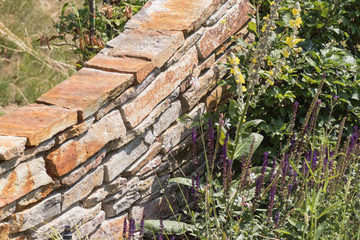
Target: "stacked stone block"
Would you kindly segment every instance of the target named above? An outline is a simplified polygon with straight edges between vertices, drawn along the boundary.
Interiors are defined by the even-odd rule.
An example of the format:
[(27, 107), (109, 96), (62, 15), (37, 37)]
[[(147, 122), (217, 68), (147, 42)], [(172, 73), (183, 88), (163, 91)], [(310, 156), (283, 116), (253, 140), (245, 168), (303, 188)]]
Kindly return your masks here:
[[(182, 123), (175, 121), (185, 113), (196, 119), (207, 111), (212, 111), (227, 97), (225, 88), (216, 86), (216, 82), (228, 73), (222, 65), (232, 48), (233, 36), (245, 36), (248, 15), (252, 10), (247, 0), (150, 0), (126, 25), (123, 33), (108, 43), (104, 50), (86, 63), (84, 68), (37, 99), (36, 103), (21, 108), (17, 111), (0, 117), (0, 239), (48, 239), (54, 228), (61, 233), (66, 225), (76, 226), (81, 237), (88, 236), (92, 239), (119, 239), (125, 218), (133, 217), (138, 220), (145, 214), (147, 219), (155, 219), (173, 217), (167, 201), (171, 202), (173, 210), (178, 211), (183, 204), (174, 184), (169, 184), (168, 180), (174, 176), (191, 175), (194, 170), (191, 153), (190, 122)], [(190, 82), (196, 78), (200, 87), (191, 86)], [(78, 235), (74, 233), (74, 239), (78, 239)]]

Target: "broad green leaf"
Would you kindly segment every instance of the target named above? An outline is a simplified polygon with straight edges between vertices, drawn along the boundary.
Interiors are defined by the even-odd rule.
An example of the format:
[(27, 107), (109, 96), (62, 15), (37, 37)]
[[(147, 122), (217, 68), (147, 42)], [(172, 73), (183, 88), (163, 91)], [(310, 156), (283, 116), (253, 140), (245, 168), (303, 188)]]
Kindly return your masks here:
[(253, 152), (258, 148), (264, 137), (261, 135), (257, 133), (252, 133), (250, 136), (241, 142), (238, 143), (235, 150), (234, 159), (238, 159), (240, 157), (250, 154), (251, 146), (253, 141), (254, 141), (254, 145), (252, 150)]
[(314, 238), (315, 240), (319, 239), (326, 228), (327, 224), (326, 221), (325, 221), (321, 223), (317, 228), (315, 232), (315, 238)]
[(169, 183), (177, 183), (187, 186), (192, 187), (192, 179), (185, 178), (181, 177), (176, 177), (178, 178), (173, 178), (169, 180)]
[[(184, 234), (189, 228), (190, 230), (192, 226), (188, 224), (182, 222), (172, 221), (166, 220), (168, 221), (163, 221), (164, 231), (164, 233), (171, 235), (179, 235)], [(160, 231), (160, 221), (158, 220), (145, 220), (144, 228), (147, 230), (151, 231), (156, 234), (157, 233)], [(138, 227), (139, 227), (138, 223), (137, 226)]]
[(257, 30), (257, 26), (256, 23), (252, 22), (249, 22), (248, 27), (248, 29), (249, 31), (254, 33), (258, 36)]

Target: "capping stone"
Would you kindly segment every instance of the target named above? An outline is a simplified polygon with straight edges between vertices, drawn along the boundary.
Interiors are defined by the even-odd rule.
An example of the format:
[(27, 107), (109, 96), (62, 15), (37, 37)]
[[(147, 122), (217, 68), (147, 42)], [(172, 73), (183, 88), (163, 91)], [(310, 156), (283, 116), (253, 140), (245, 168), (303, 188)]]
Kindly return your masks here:
[(126, 120), (133, 129), (136, 126), (149, 115), (156, 106), (159, 103), (165, 98), (173, 92), (176, 88), (187, 76), (191, 74), (191, 70), (195, 64), (195, 67), (198, 62), (196, 49), (193, 46), (179, 61), (178, 63), (171, 67), (165, 72), (162, 73), (142, 92), (132, 101), (123, 105), (122, 108), (122, 113)]
[(108, 114), (90, 128), (87, 133), (74, 139), (72, 139), (63, 144), (57, 149), (51, 152), (46, 158), (47, 168), (51, 175), (58, 177), (62, 176), (71, 171), (99, 151), (109, 142), (120, 137), (125, 135), (126, 129), (118, 110), (114, 110)]
[(125, 28), (132, 29), (150, 29), (159, 30), (182, 31), (186, 34), (200, 27), (224, 0), (150, 0), (143, 7), (143, 8), (126, 23)]
[(175, 52), (179, 48), (183, 45), (184, 39), (182, 32), (178, 31), (165, 31), (143, 30), (127, 30), (106, 45), (114, 47), (109, 51), (109, 55), (116, 57), (129, 57), (145, 59), (151, 61), (154, 67), (160, 68)]
[(0, 136), (0, 160), (9, 160), (15, 157), (19, 156), (23, 153), (27, 139), (22, 137), (4, 136)]
[(49, 106), (37, 104), (30, 104), (30, 105), (23, 107), (16, 111), (0, 117), (0, 134), (21, 137), (28, 137), (27, 145), (36, 146), (49, 139), (57, 133), (77, 123), (77, 115), (76, 111), (66, 109), (54, 106)]
[(21, 164), (17, 166), (14, 170), (8, 172), (3, 175), (0, 180), (0, 208), (5, 206), (10, 203), (20, 198), (30, 192), (42, 186), (47, 185), (53, 182), (51, 178), (46, 173), (44, 161), (42, 157), (40, 157)]
[(143, 59), (126, 57), (114, 57), (98, 54), (98, 55), (89, 60), (90, 61), (85, 62), (85, 66), (88, 67), (98, 69), (105, 71), (123, 73), (134, 74), (135, 78), (135, 83), (138, 84), (142, 82), (154, 68), (155, 68), (151, 62)]
[(105, 102), (117, 96), (133, 83), (134, 79), (133, 75), (129, 74), (123, 74), (104, 72), (97, 70), (83, 68), (68, 79), (62, 82), (37, 99), (38, 102), (54, 105), (65, 108), (79, 111), (80, 119), (83, 120), (95, 113)]
[(201, 38), (196, 45), (199, 50), (199, 54), (201, 58), (205, 58), (208, 56), (217, 48), (228, 39), (231, 35), (235, 33), (247, 22), (249, 18), (247, 14), (252, 12), (251, 6), (249, 5), (248, 0), (242, 0), (230, 9), (223, 18), (226, 22), (225, 24), (221, 21), (206, 30)]

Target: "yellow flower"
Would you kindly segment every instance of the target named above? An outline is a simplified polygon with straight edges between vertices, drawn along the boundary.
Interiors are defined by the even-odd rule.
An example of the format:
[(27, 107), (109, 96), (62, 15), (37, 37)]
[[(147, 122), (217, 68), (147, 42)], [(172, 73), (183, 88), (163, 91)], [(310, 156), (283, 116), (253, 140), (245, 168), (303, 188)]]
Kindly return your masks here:
[(266, 28), (266, 24), (265, 23), (261, 30), (263, 32), (265, 32)]
[(255, 58), (251, 61), (255, 64), (257, 62)]
[(293, 41), (293, 37), (291, 36), (289, 37), (287, 37), (286, 40), (286, 44), (291, 47), (292, 47)]
[(302, 19), (301, 18), (297, 18), (295, 21), (295, 24), (298, 28), (302, 23)]
[(294, 39), (293, 42), (294, 46), (295, 45), (300, 42), (304, 41), (306, 39)]
[(266, 80), (271, 84), (269, 85), (273, 85), (275, 83), (269, 79)]
[(246, 116), (245, 114), (243, 121), (244, 124), (246, 121)]
[(295, 21), (294, 20), (290, 20), (289, 24), (290, 24), (291, 27), (294, 27), (295, 25)]
[(268, 66), (273, 66), (273, 65), (272, 61), (268, 60), (267, 64), (268, 62)]
[(234, 65), (235, 64), (239, 64), (240, 62), (239, 58), (238, 57), (232, 58), (228, 57), (228, 59), (230, 63), (230, 64)]
[(289, 53), (287, 49), (285, 49), (283, 53), (283, 54), (287, 59), (289, 57)]
[(298, 10), (294, 8), (293, 10), (292, 8), (292, 14), (295, 16), (299, 14), (299, 11)]
[(272, 77), (274, 74), (272, 70), (270, 70), (269, 73)]
[(240, 73), (238, 76), (239, 81), (243, 84), (245, 84), (245, 80), (243, 75)]
[(274, 1), (270, 2), (269, 1), (270, 5), (272, 5), (276, 2)]
[(247, 90), (245, 86), (242, 86), (242, 92), (246, 92)]
[(236, 66), (235, 67), (230, 69), (230, 73), (235, 75), (236, 74), (241, 70)]

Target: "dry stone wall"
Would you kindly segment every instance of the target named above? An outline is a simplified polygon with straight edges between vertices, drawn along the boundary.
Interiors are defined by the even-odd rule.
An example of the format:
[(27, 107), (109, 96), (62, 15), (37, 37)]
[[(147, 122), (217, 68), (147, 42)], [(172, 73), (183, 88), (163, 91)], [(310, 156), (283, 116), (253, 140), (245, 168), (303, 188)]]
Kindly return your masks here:
[[(164, 192), (176, 213), (184, 205), (177, 191), (177, 186), (167, 183), (171, 176), (191, 175), (194, 169), (189, 148), (191, 144), (191, 134), (190, 123), (182, 123), (175, 121), (186, 113), (195, 119), (207, 111), (213, 111), (226, 97), (225, 87), (216, 87), (216, 82), (227, 74), (226, 69), (219, 64), (225, 62), (235, 36), (245, 36), (249, 13), (252, 9), (246, 0), (150, 0), (125, 26), (126, 30), (119, 36), (108, 43), (104, 50), (85, 64), (84, 68), (37, 99), (36, 103), (22, 108), (15, 112), (0, 117), (0, 239), (47, 239), (54, 229), (62, 233), (65, 225), (77, 226), (81, 236), (87, 235), (92, 239), (118, 239), (125, 218), (132, 217), (138, 220), (145, 214), (147, 219), (171, 218), (172, 214), (164, 197)], [(200, 83), (198, 87), (190, 85), (195, 79)]]

